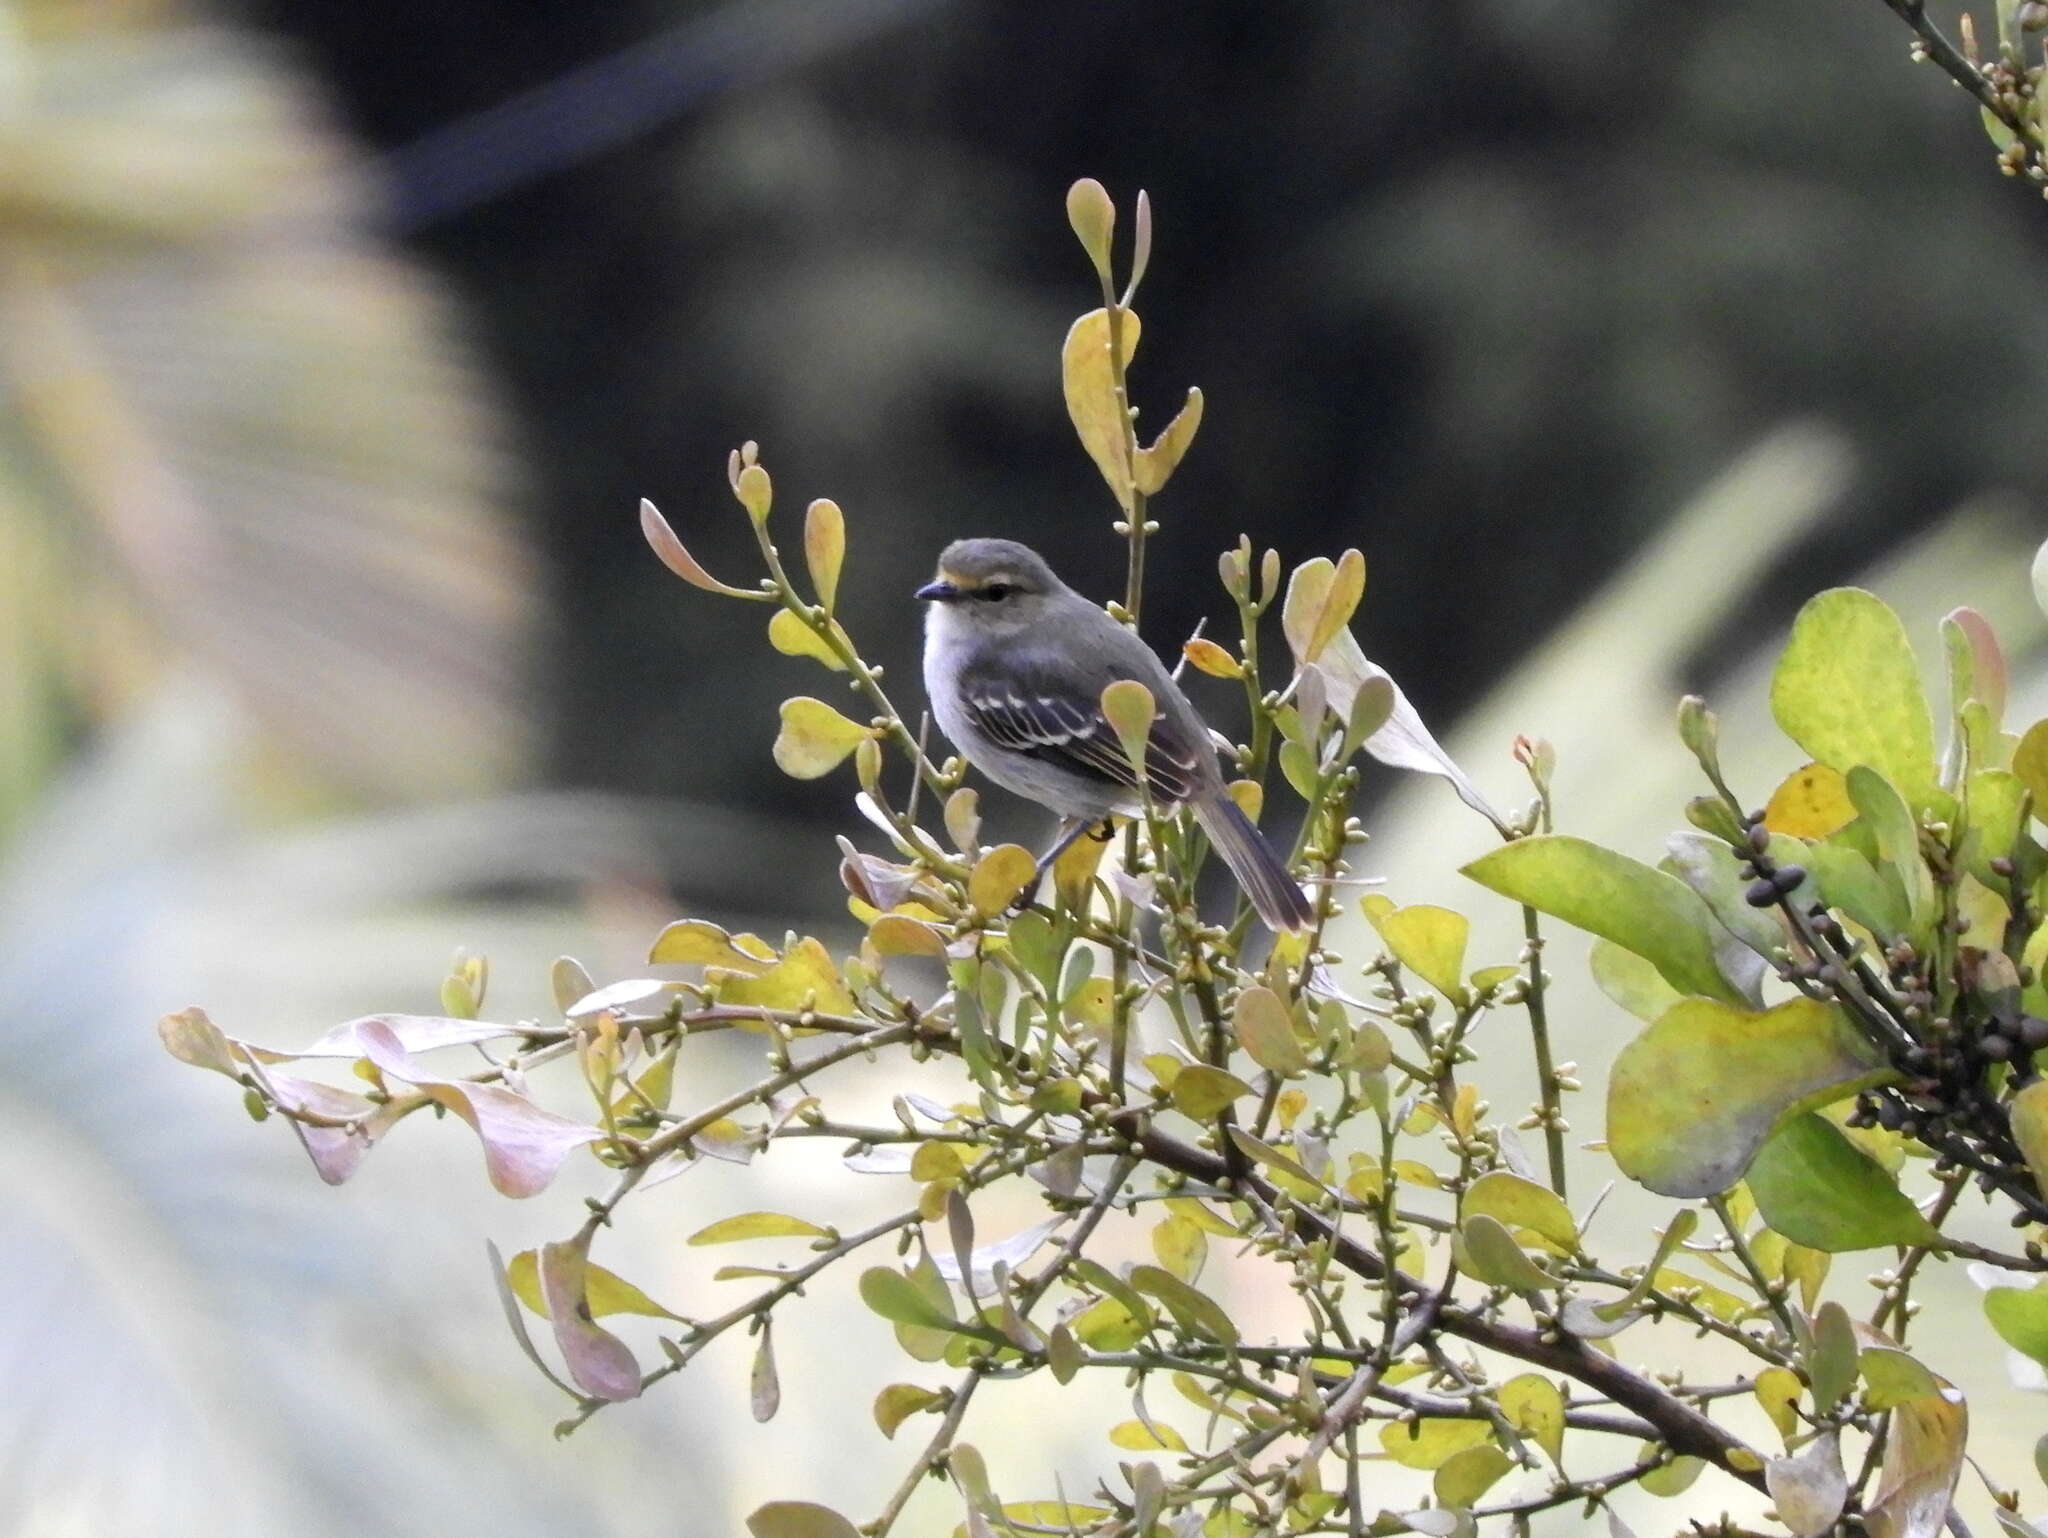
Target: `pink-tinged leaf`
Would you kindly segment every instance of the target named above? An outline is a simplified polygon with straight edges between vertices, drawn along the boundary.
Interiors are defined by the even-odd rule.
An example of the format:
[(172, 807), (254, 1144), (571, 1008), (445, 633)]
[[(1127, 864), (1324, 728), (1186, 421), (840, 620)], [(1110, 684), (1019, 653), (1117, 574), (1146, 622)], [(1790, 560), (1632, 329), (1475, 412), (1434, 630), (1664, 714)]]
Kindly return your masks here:
[(299, 1052), (274, 1055), (266, 1060), (284, 1060), (290, 1058), (358, 1058), (368, 1055), (361, 1041), (360, 1028), (372, 1024), (384, 1026), (403, 1051), (410, 1053), (523, 1035), (519, 1026), (448, 1017), (401, 1014), (380, 1014), (352, 1020), (332, 1028)]
[(509, 1326), (522, 1352), (550, 1383), (572, 1397), (580, 1398), (576, 1391), (561, 1379), (541, 1356), (534, 1345), (520, 1309), (520, 1299), (516, 1293), (510, 1273), (501, 1252), (494, 1242), (487, 1241), (487, 1249), (491, 1263), (494, 1283)]
[[(266, 1072), (261, 1081), (273, 1100), (283, 1109), (322, 1181), (333, 1186), (346, 1182), (378, 1140), (420, 1102), (401, 1100), (378, 1104), (363, 1096), (316, 1081)], [(346, 1126), (317, 1125), (297, 1119), (303, 1115), (350, 1123)]]
[(587, 1255), (582, 1242), (544, 1244), (540, 1259), (540, 1279), (552, 1329), (573, 1383), (591, 1397), (608, 1401), (630, 1400), (639, 1396), (643, 1384), (637, 1362), (624, 1342), (592, 1321), (584, 1290)]
[(764, 1321), (750, 1377), (750, 1406), (754, 1420), (760, 1424), (773, 1419), (779, 1408), (780, 1399), (779, 1376), (776, 1368), (772, 1343), (772, 1325)]
[(763, 591), (743, 589), (726, 584), (713, 577), (696, 561), (652, 502), (643, 498), (639, 510), (642, 533), (648, 544), (669, 570), (694, 586), (706, 591), (748, 600), (766, 601), (771, 595)]
[[(1955, 624), (1965, 638), (1974, 664), (1975, 696), (1987, 706), (1994, 724), (2002, 722), (2009, 689), (2009, 673), (1999, 642), (1988, 620), (1975, 609), (1960, 607), (1950, 612), (1945, 619)], [(1963, 701), (1952, 702), (1958, 710)]]
[(167, 1051), (181, 1062), (238, 1079), (242, 1071), (235, 1059), (232, 1043), (200, 1008), (188, 1009), (161, 1017), (158, 1026), (160, 1039)]
[(366, 1055), (385, 1074), (411, 1084), (467, 1122), (482, 1141), (489, 1178), (496, 1189), (508, 1197), (529, 1197), (548, 1186), (571, 1151), (603, 1138), (602, 1130), (560, 1116), (501, 1086), (440, 1079), (405, 1052), (393, 1031), (375, 1020), (359, 1024), (358, 1034)]

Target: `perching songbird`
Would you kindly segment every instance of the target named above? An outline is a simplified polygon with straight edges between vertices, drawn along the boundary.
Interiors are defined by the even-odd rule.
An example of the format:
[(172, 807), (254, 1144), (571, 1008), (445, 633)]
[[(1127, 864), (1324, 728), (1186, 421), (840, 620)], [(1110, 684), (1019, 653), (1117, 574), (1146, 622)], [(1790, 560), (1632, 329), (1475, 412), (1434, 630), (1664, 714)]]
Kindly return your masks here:
[(928, 603), (923, 673), (931, 707), (942, 730), (973, 766), (999, 785), (1056, 812), (1062, 820), (1059, 839), (1040, 863), (1040, 872), (1076, 838), (1114, 813), (1130, 815), (1141, 810), (1135, 772), (1100, 704), (1102, 692), (1113, 681), (1135, 679), (1149, 690), (1157, 707), (1145, 754), (1146, 775), (1155, 804), (1189, 806), (1267, 925), (1277, 930), (1305, 928), (1312, 920), (1310, 905), (1276, 853), (1227, 793), (1207, 728), (1155, 653), (1137, 635), (1061, 581), (1037, 553), (1011, 540), (977, 538), (955, 541), (941, 553), (936, 578), (915, 595)]

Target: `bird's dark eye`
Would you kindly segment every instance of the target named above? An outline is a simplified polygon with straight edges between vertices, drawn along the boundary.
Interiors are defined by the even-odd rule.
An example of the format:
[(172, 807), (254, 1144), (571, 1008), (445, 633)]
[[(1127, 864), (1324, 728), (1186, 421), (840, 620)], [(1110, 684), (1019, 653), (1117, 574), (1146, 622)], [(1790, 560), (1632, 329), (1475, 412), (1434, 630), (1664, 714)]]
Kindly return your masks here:
[(990, 601), (1000, 601), (1015, 591), (1014, 585), (1006, 582), (993, 582), (983, 585), (979, 592), (981, 597)]

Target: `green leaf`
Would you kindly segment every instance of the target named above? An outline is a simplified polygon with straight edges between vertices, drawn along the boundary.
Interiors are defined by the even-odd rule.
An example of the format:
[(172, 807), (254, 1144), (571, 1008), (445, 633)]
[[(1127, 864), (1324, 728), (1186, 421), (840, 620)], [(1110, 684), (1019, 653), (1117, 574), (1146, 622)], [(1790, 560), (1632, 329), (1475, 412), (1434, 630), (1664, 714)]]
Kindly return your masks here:
[(1853, 1322), (1841, 1303), (1830, 1301), (1821, 1305), (1813, 1320), (1814, 1343), (1809, 1363), (1809, 1377), (1817, 1411), (1824, 1413), (1832, 1409), (1854, 1385), (1858, 1369), (1858, 1348)]
[(903, 1421), (912, 1415), (944, 1403), (947, 1397), (944, 1393), (908, 1383), (895, 1383), (887, 1386), (879, 1392), (874, 1402), (872, 1414), (876, 1424), (885, 1437), (892, 1440)]
[(1910, 926), (1910, 913), (1901, 884), (1882, 873), (1863, 854), (1845, 842), (1831, 839), (1811, 845), (1805, 865), (1823, 901), (1886, 942), (1905, 936)]
[(862, 1272), (858, 1285), (860, 1296), (872, 1312), (893, 1323), (943, 1331), (956, 1331), (960, 1323), (948, 1309), (939, 1305), (910, 1277), (891, 1267), (874, 1267)]
[(842, 716), (828, 704), (810, 697), (797, 697), (784, 701), (780, 708), (781, 727), (771, 752), (778, 767), (795, 779), (815, 779), (829, 773), (874, 732)]
[(1462, 868), (1464, 874), (1490, 889), (1620, 945), (1651, 962), (1677, 992), (1738, 1003), (1741, 996), (1722, 975), (1715, 957), (1714, 938), (1719, 931), (1703, 901), (1678, 878), (1584, 840), (1564, 835), (1543, 835), (1510, 842)]
[(1910, 933), (1916, 940), (1925, 941), (1935, 913), (1936, 901), (1932, 877), (1920, 852), (1918, 823), (1901, 792), (1872, 769), (1860, 765), (1846, 770), (1845, 781), (1851, 799), (1876, 841), (1882, 868), (1897, 881), (1905, 898)]
[(1869, 592), (1844, 587), (1818, 594), (1801, 609), (1771, 681), (1771, 708), (1778, 725), (1815, 760), (1847, 773), (1856, 765), (1869, 766), (1895, 785), (1913, 808), (1926, 807), (1935, 785), (1935, 749), (1933, 727), (1919, 671), (1903, 625), (1890, 609)]
[(1610, 1074), (1607, 1129), (1610, 1151), (1623, 1172), (1659, 1194), (1687, 1199), (1713, 1195), (1733, 1185), (1782, 1118), (1847, 1095), (1889, 1075), (1882, 1056), (1833, 1005), (1799, 997), (1759, 1013), (1704, 999), (1686, 999), (1622, 1049)]
[(1291, 1013), (1279, 996), (1270, 989), (1253, 985), (1240, 991), (1233, 1013), (1233, 1028), (1240, 1045), (1262, 1067), (1287, 1076), (1300, 1075), (1308, 1069), (1309, 1061), (1296, 1034)]
[(1610, 940), (1598, 939), (1590, 949), (1589, 967), (1596, 984), (1611, 1001), (1646, 1023), (1653, 1023), (1683, 997), (1665, 980), (1652, 963)]
[(1515, 1466), (1513, 1460), (1497, 1446), (1484, 1444), (1463, 1449), (1452, 1455), (1437, 1470), (1432, 1484), (1440, 1505), (1452, 1508), (1470, 1508), (1504, 1475)]
[(2048, 823), (2048, 719), (2036, 722), (2025, 732), (2014, 752), (2011, 769), (2032, 794), (2032, 812), (2035, 819)]
[(2040, 1363), (2048, 1366), (2048, 1285), (2038, 1281), (2032, 1288), (1994, 1287), (1986, 1291), (1983, 1304), (1985, 1315), (1999, 1336), (2007, 1345)]
[(1565, 1251), (1575, 1251), (1578, 1245), (1577, 1225), (1567, 1205), (1549, 1188), (1507, 1171), (1494, 1171), (1478, 1177), (1465, 1192), (1459, 1207), (1461, 1217), (1485, 1214), (1512, 1228), (1529, 1228)]
[(2048, 1079), (2035, 1079), (2016, 1094), (2008, 1111), (2011, 1132), (2038, 1186), (2048, 1191)]
[(1646, 1474), (1638, 1481), (1638, 1485), (1644, 1492), (1660, 1498), (1671, 1498), (1683, 1493), (1694, 1483), (1705, 1466), (1703, 1460), (1690, 1456), (1680, 1456)]
[(1935, 1238), (1935, 1230), (1882, 1167), (1863, 1154), (1829, 1120), (1809, 1112), (1785, 1123), (1758, 1151), (1745, 1176), (1760, 1213), (1772, 1229), (1808, 1248), (1837, 1253), (1890, 1245), (1924, 1244)]
[(2023, 782), (2007, 769), (1984, 769), (1970, 776), (1966, 783), (1965, 806), (1969, 830), (1976, 837), (1965, 845), (1970, 873), (1995, 891), (2004, 889), (2008, 879), (1992, 871), (1989, 862), (1994, 858), (2011, 858), (2023, 830), (2022, 805), (2026, 792)]
[(1197, 1121), (1212, 1121), (1226, 1106), (1251, 1093), (1251, 1087), (1235, 1075), (1208, 1064), (1193, 1064), (1184, 1068), (1174, 1080), (1171, 1092), (1172, 1103), (1181, 1113)]
[(1225, 1345), (1234, 1345), (1238, 1339), (1238, 1331), (1228, 1312), (1216, 1301), (1161, 1267), (1152, 1265), (1137, 1265), (1131, 1269), (1129, 1280), (1132, 1287), (1159, 1300), (1183, 1329)]
[(828, 1237), (830, 1231), (811, 1222), (780, 1212), (756, 1211), (733, 1216), (713, 1222), (692, 1234), (686, 1242), (692, 1246), (704, 1246), (764, 1238), (805, 1237), (809, 1238)]
[(746, 1519), (751, 1538), (863, 1538), (858, 1529), (847, 1519), (831, 1509), (810, 1503), (793, 1501), (777, 1501), (761, 1505)]
[(1535, 1264), (1504, 1225), (1498, 1219), (1482, 1214), (1473, 1214), (1462, 1221), (1458, 1233), (1464, 1269), (1477, 1279), (1491, 1286), (1508, 1287), (1521, 1293), (1557, 1287), (1558, 1281)]

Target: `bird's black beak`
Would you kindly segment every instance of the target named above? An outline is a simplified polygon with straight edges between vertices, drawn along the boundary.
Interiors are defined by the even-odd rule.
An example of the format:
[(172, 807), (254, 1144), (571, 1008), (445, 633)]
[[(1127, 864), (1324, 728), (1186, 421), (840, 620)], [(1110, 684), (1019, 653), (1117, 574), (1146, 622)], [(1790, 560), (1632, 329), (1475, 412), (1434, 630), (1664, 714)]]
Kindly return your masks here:
[(917, 589), (915, 595), (918, 599), (926, 601), (951, 602), (961, 597), (961, 590), (952, 583), (944, 580), (935, 580)]

